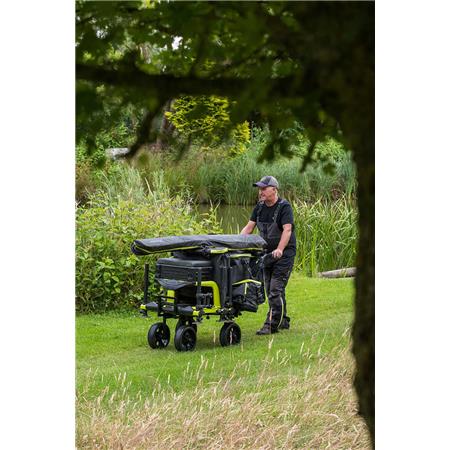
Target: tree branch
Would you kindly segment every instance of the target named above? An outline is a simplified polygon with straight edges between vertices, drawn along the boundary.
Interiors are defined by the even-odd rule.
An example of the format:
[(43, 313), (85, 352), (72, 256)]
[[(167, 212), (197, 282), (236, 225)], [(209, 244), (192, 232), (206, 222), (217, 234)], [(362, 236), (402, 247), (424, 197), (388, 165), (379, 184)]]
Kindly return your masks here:
[(145, 115), (142, 121), (139, 126), (137, 133), (136, 141), (130, 146), (129, 151), (125, 156), (129, 159), (133, 157), (141, 147), (144, 144), (148, 142), (151, 128), (152, 121), (154, 117), (154, 113), (149, 111)]
[[(80, 63), (76, 64), (76, 78), (88, 81), (136, 90), (142, 95), (151, 95), (161, 99), (175, 98), (181, 94), (190, 95), (223, 95), (233, 98), (240, 98), (243, 92), (247, 92), (255, 88), (254, 80), (241, 78), (204, 79), (193, 75), (181, 77), (177, 77), (168, 74), (160, 75), (147, 74), (135, 67), (128, 66), (117, 69), (106, 68)], [(286, 92), (286, 87), (293, 83), (294, 77), (265, 80), (265, 86), (270, 85), (275, 90), (280, 93)]]

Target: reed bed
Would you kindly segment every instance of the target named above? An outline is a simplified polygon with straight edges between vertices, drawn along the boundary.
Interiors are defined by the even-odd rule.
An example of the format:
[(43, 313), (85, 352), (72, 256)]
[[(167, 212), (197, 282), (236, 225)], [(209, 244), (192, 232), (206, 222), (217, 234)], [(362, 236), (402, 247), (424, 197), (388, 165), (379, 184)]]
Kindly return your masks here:
[(297, 201), (293, 201), (294, 219), (296, 228), (297, 250), (296, 269), (300, 270), (307, 275), (316, 275), (318, 271), (323, 271), (354, 266), (356, 257), (357, 233), (357, 212), (356, 207), (351, 199), (342, 198), (334, 202), (317, 201), (312, 204)]
[(148, 174), (163, 170), (165, 182), (174, 194), (181, 189), (188, 189), (197, 203), (205, 203), (239, 205), (252, 205), (255, 200), (255, 189), (252, 184), (266, 174), (275, 176), (280, 181), (284, 196), (289, 200), (300, 199), (307, 202), (314, 202), (318, 199), (335, 200), (341, 197), (354, 197), (356, 190), (356, 178), (354, 164), (349, 153), (344, 153), (338, 158), (334, 159), (334, 173), (325, 173), (324, 164), (317, 162), (308, 167), (305, 172), (301, 173), (302, 157), (296, 157), (292, 159), (278, 159), (272, 162), (257, 163), (258, 151), (249, 149), (245, 154), (232, 158), (227, 158), (198, 153), (190, 155), (178, 162), (164, 155), (158, 154), (142, 158), (138, 165), (143, 177), (150, 178)]

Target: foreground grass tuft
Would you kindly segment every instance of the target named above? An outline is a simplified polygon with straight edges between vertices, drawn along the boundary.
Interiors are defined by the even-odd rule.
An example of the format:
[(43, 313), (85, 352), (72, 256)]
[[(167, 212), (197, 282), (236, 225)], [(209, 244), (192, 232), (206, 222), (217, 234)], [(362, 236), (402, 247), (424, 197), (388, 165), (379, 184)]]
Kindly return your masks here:
[(152, 448), (195, 449), (203, 448), (234, 449), (328, 448), (363, 449), (370, 447), (365, 425), (356, 413), (356, 402), (352, 388), (353, 360), (349, 351), (353, 285), (351, 280), (328, 280), (306, 279), (294, 274), (288, 288), (288, 306), (293, 325), (291, 329), (272, 336), (259, 337), (253, 334), (265, 316), (266, 305), (256, 314), (247, 314), (238, 319), (243, 331), (243, 340), (240, 346), (223, 348), (216, 342), (220, 325), (212, 321), (200, 325), (197, 351), (190, 353), (177, 353), (172, 342), (166, 350), (152, 352), (145, 343), (145, 330), (151, 322), (116, 314), (84, 316), (77, 318), (77, 447), (86, 449), (103, 448), (145, 449)]
[[(309, 365), (304, 369), (280, 377), (278, 365), (282, 369), (285, 362), (282, 355), (268, 357), (256, 384), (248, 385), (244, 378), (237, 378), (234, 372), (228, 379), (222, 379), (215, 383), (207, 383), (198, 372), (184, 375), (196, 377), (197, 387), (182, 393), (163, 392), (160, 387), (154, 391), (152, 396), (144, 400), (130, 398), (124, 378), (124, 388), (107, 398), (106, 392), (95, 399), (79, 404), (79, 431), (77, 442), (79, 448), (143, 449), (156, 448), (190, 449), (199, 448), (233, 449), (328, 448), (363, 449), (370, 447), (364, 424), (356, 415), (356, 403), (351, 384), (353, 365), (348, 350), (341, 350), (319, 359), (314, 368)], [(245, 371), (250, 369), (244, 361)], [(302, 355), (308, 359), (308, 351)]]

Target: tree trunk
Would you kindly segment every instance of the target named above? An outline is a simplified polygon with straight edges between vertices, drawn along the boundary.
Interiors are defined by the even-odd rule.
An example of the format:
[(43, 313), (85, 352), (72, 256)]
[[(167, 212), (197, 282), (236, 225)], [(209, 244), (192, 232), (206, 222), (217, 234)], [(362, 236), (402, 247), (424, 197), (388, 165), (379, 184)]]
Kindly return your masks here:
[(375, 443), (375, 310), (375, 176), (374, 153), (374, 130), (366, 135), (365, 151), (361, 149), (354, 152), (358, 174), (359, 239), (358, 244), (357, 260), (355, 307), (355, 316), (352, 333), (353, 341), (353, 351), (356, 362), (356, 369), (354, 385), (359, 401), (359, 412), (364, 418), (370, 431), (373, 447)]
[(356, 44), (348, 59), (357, 70), (348, 70), (349, 76), (347, 89), (343, 90), (345, 94), (342, 98), (340, 122), (347, 147), (351, 149), (357, 170), (358, 230), (359, 234), (356, 263), (354, 319), (352, 330), (353, 350), (356, 366), (354, 385), (359, 400), (359, 413), (364, 419), (368, 427), (373, 448), (375, 445), (375, 115), (374, 30), (374, 22), (372, 14), (368, 23), (362, 47)]

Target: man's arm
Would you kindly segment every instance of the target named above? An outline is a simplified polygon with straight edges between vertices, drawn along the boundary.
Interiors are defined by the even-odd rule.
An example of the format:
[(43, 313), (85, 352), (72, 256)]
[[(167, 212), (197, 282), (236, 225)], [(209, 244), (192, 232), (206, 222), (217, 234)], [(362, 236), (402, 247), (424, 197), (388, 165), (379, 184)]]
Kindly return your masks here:
[(241, 230), (240, 234), (251, 234), (255, 228), (256, 222), (250, 220), (245, 227)]
[(279, 243), (277, 247), (272, 253), (273, 257), (277, 259), (281, 257), (285, 248), (287, 245), (290, 239), (292, 232), (292, 224), (284, 224), (283, 226), (283, 230)]

